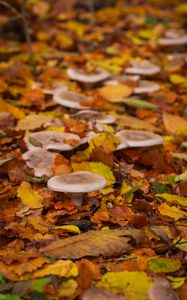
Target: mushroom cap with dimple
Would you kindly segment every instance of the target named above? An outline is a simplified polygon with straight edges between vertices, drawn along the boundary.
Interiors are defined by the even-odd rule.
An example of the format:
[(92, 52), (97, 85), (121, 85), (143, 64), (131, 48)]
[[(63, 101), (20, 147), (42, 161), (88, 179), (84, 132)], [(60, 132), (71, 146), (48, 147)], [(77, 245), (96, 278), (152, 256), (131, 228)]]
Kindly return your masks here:
[(145, 80), (140, 80), (138, 86), (134, 88), (134, 93), (137, 94), (148, 93), (152, 93), (157, 91), (160, 90), (160, 85), (157, 84), (153, 82)]
[[(36, 147), (40, 147), (46, 150), (52, 149), (50, 150), (68, 151), (73, 149), (80, 145), (80, 138), (78, 135), (70, 133), (63, 132), (59, 132), (48, 130), (44, 131), (35, 132), (25, 136), (24, 141), (26, 144), (29, 150), (36, 149)], [(75, 141), (77, 145), (73, 147), (72, 143), (67, 143), (70, 141)]]
[(88, 120), (92, 119), (96, 121), (97, 122), (105, 124), (111, 124), (115, 123), (115, 118), (112, 116), (108, 114), (106, 114), (102, 112), (91, 110), (82, 110), (72, 115), (73, 118), (80, 119)]
[(126, 68), (125, 71), (125, 72), (130, 74), (147, 75), (151, 75), (149, 76), (156, 74), (160, 72), (160, 67), (156, 65), (155, 65), (147, 60), (143, 60), (141, 61), (133, 61), (131, 64), (132, 66)]
[(94, 191), (98, 191), (106, 186), (106, 181), (104, 177), (98, 174), (92, 173), (93, 172), (82, 171), (78, 171), (65, 176), (57, 176), (51, 177), (48, 181), (47, 185), (49, 189), (58, 192), (79, 193), (85, 193)]
[(163, 143), (163, 138), (159, 135), (148, 131), (138, 130), (121, 130), (115, 135), (120, 139), (125, 140), (129, 148), (130, 147), (144, 147), (158, 145)]
[(72, 67), (67, 69), (67, 73), (70, 78), (77, 81), (87, 83), (95, 83), (100, 82), (104, 80), (105, 80), (110, 77), (110, 73), (104, 70), (98, 69), (95, 74), (90, 74), (79, 69), (73, 68)]
[(89, 105), (87, 104), (93, 100), (91, 98), (81, 94), (71, 91), (67, 90), (69, 91), (58, 90), (58, 88), (53, 95), (53, 101), (56, 103), (69, 108), (84, 109), (85, 109), (84, 104), (85, 102), (87, 105), (85, 106), (87, 106)]
[(55, 160), (57, 153), (53, 153), (43, 149), (36, 147), (38, 148), (25, 152), (22, 156), (22, 158), (26, 161), (26, 165), (30, 168), (34, 169), (34, 176), (38, 177), (47, 176), (52, 176), (52, 169), (54, 165)]

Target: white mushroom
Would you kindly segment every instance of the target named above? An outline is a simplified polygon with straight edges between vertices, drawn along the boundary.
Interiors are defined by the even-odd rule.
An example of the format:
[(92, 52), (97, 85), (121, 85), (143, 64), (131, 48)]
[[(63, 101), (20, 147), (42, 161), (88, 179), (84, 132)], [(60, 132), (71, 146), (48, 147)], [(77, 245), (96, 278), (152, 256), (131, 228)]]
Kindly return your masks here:
[(167, 30), (164, 37), (158, 39), (158, 44), (162, 46), (172, 46), (183, 45), (187, 44), (187, 34), (185, 32), (172, 30)]
[(104, 70), (98, 69), (95, 74), (91, 74), (80, 69), (72, 68), (68, 68), (67, 71), (68, 76), (72, 79), (80, 82), (89, 83), (96, 83), (105, 80), (110, 77), (110, 73)]
[[(70, 133), (63, 132), (59, 132), (47, 130), (43, 131), (35, 132), (25, 136), (24, 140), (29, 150), (37, 149), (35, 148), (38, 147), (42, 148), (46, 150), (50, 149), (62, 151), (68, 151), (73, 149), (79, 145), (80, 143), (80, 138), (78, 135)], [(75, 142), (76, 146), (72, 146), (72, 141)]]
[(156, 84), (156, 83), (144, 80), (140, 80), (139, 83), (138, 87), (136, 87), (134, 88), (134, 92), (135, 94), (148, 93), (152, 93), (157, 91), (160, 90), (160, 85)]
[(26, 165), (30, 168), (34, 169), (34, 176), (39, 177), (41, 177), (45, 175), (48, 176), (52, 176), (52, 169), (54, 165), (55, 158), (57, 154), (48, 151), (37, 147), (36, 149), (25, 152), (22, 156), (23, 159), (26, 160)]
[(84, 103), (88, 103), (92, 101), (92, 99), (91, 98), (72, 91), (68, 91), (56, 90), (54, 94), (53, 93), (53, 98), (54, 102), (55, 102), (63, 106), (71, 108), (81, 109), (85, 109), (84, 104)]
[(91, 110), (82, 110), (72, 115), (73, 118), (80, 119), (88, 120), (92, 119), (97, 122), (105, 124), (111, 124), (115, 123), (115, 118), (112, 116), (108, 114), (106, 114), (102, 112)]
[(92, 173), (93, 172), (82, 171), (78, 171), (65, 176), (54, 176), (49, 179), (47, 184), (48, 188), (52, 190), (57, 192), (78, 193), (85, 193), (90, 192), (97, 191), (105, 187), (106, 185), (106, 181), (104, 177), (98, 174)]
[(41, 83), (37, 82), (36, 82), (32, 84), (32, 89), (39, 88), (43, 91), (44, 94), (49, 94), (53, 95), (57, 90), (60, 91), (67, 91), (68, 89), (68, 87), (66, 86), (59, 86), (52, 88), (49, 89), (43, 88)]
[(136, 74), (143, 75), (147, 75), (147, 76), (156, 74), (160, 72), (160, 67), (153, 64), (147, 60), (144, 60), (140, 61), (135, 61), (131, 62), (131, 64), (132, 66), (126, 68), (125, 71), (126, 72), (130, 74)]
[(118, 132), (117, 131), (116, 136), (123, 142), (125, 140), (128, 146), (129, 147), (144, 147), (162, 144), (163, 142), (163, 138), (159, 135), (151, 132), (139, 130), (122, 130)]
[(123, 74), (125, 75), (116, 76), (111, 79), (108, 80), (104, 82), (104, 85), (115, 85), (113, 86), (117, 85), (122, 82), (129, 81), (135, 81), (135, 82), (139, 80), (140, 78), (140, 76), (138, 75), (129, 75)]

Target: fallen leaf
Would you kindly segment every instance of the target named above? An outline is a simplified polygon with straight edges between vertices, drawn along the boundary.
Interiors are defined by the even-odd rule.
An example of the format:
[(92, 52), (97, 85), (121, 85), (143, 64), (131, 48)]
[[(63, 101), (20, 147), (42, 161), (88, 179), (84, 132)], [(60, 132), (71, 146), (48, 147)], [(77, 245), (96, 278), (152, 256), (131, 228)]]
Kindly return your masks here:
[(88, 231), (87, 233), (83, 233), (79, 235), (67, 238), (66, 239), (52, 242), (50, 245), (40, 249), (41, 252), (52, 257), (58, 258), (75, 259), (80, 258), (86, 256), (97, 256), (101, 255), (108, 256), (120, 255), (127, 252), (132, 248), (131, 243), (133, 239), (140, 241), (142, 236), (141, 231), (134, 229), (122, 229), (120, 230), (96, 231)]
[(180, 132), (184, 132), (182, 131), (187, 130), (187, 121), (183, 118), (177, 115), (173, 115), (168, 113), (164, 113), (163, 116), (163, 120), (166, 131), (170, 132), (168, 133), (179, 134)]
[(187, 198), (185, 197), (180, 196), (176, 195), (172, 195), (167, 193), (162, 193), (164, 194), (156, 194), (157, 197), (162, 198), (171, 203), (177, 203), (181, 205), (181, 206), (185, 206), (186, 208), (187, 204)]
[(144, 121), (134, 117), (126, 115), (118, 115), (117, 118), (118, 124), (123, 127), (132, 129), (141, 130), (146, 130), (154, 132), (159, 131), (159, 129), (150, 123), (146, 121)]
[(113, 293), (123, 293), (124, 296), (126, 300), (148, 300), (148, 291), (151, 286), (153, 282), (152, 278), (148, 276), (145, 272), (134, 272), (125, 271), (121, 272), (109, 272), (104, 275), (103, 276), (100, 282), (97, 283), (96, 286), (108, 289)]
[(0, 112), (7, 112), (11, 113), (14, 118), (20, 120), (24, 118), (25, 118), (25, 113), (24, 111), (20, 109), (15, 106), (12, 105), (4, 100), (0, 99)]
[(99, 95), (100, 95), (105, 99), (110, 102), (116, 103), (121, 102), (123, 102), (123, 99), (127, 97), (132, 94), (133, 90), (132, 88), (126, 85), (119, 84), (115, 86), (105, 86), (99, 89), (98, 91)]
[(167, 273), (174, 272), (180, 269), (181, 267), (181, 262), (179, 260), (171, 258), (159, 257), (157, 258), (152, 258), (149, 262), (149, 269), (154, 272), (162, 272)]
[(17, 191), (17, 195), (21, 200), (23, 204), (31, 208), (37, 209), (35, 208), (41, 208), (42, 206), (43, 197), (36, 191), (34, 191), (29, 183), (25, 181), (23, 181), (20, 186), (19, 186)]
[(34, 275), (35, 279), (37, 277), (42, 277), (50, 275), (57, 275), (63, 277), (76, 277), (78, 274), (78, 269), (77, 267), (72, 261), (68, 260), (59, 260), (55, 262), (46, 266), (44, 266), (44, 268), (35, 272)]
[(185, 217), (186, 213), (183, 211), (174, 206), (170, 206), (165, 203), (162, 203), (162, 204), (158, 206), (158, 209), (161, 214), (164, 215), (168, 216), (177, 220), (178, 219)]
[(36, 114), (32, 113), (30, 114), (18, 122), (16, 129), (17, 131), (22, 130), (33, 130), (39, 128), (44, 124), (51, 121), (53, 118), (54, 117), (50, 115)]

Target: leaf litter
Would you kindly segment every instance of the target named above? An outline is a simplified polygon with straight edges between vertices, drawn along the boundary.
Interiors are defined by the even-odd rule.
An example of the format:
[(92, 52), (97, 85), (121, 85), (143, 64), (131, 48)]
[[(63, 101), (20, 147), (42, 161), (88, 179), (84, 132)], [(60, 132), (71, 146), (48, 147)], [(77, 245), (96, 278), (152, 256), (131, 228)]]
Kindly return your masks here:
[[(128, 2), (120, 0), (101, 1), (97, 0), (46, 1), (42, 0), (14, 1), (0, 1), (0, 199), (1, 203), (0, 220), (0, 299), (12, 300), (27, 299), (70, 299), (153, 300), (158, 299), (185, 300), (187, 291), (186, 272), (187, 233), (186, 226), (187, 180), (186, 172), (187, 100), (187, 57), (186, 53), (187, 35), (185, 30), (187, 10), (186, 1), (167, 0), (163, 3), (153, 0)], [(77, 193), (72, 191), (65, 193), (49, 189), (48, 180), (54, 176), (65, 176), (67, 182), (69, 173), (84, 172), (97, 174), (106, 183), (101, 190), (89, 188), (89, 192)], [(39, 131), (51, 133), (50, 142), (57, 147), (43, 151), (40, 142), (30, 135)], [(61, 150), (61, 142), (56, 133), (73, 134), (74, 138), (64, 139), (65, 146), (70, 150)], [(33, 150), (29, 152), (25, 142), (27, 135)], [(128, 134), (123, 139), (116, 133), (128, 130)], [(76, 191), (76, 182), (68, 182)], [(161, 136), (156, 143), (153, 133)], [(26, 8), (26, 16), (16, 18), (22, 14)], [(46, 161), (50, 156), (53, 162)]]

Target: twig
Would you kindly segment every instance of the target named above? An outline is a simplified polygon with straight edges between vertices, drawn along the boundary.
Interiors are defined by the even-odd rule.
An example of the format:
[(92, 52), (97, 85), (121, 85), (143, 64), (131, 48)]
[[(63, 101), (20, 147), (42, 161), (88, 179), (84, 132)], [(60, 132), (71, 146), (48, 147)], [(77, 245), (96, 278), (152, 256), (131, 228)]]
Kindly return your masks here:
[(32, 45), (31, 36), (28, 27), (26, 15), (26, 1), (28, 0), (22, 0), (21, 9), (21, 13), (16, 9), (8, 3), (4, 1), (0, 0), (0, 5), (2, 5), (10, 10), (18, 17), (22, 20), (26, 43), (28, 44), (30, 60), (32, 65), (34, 66), (34, 55), (32, 49)]

